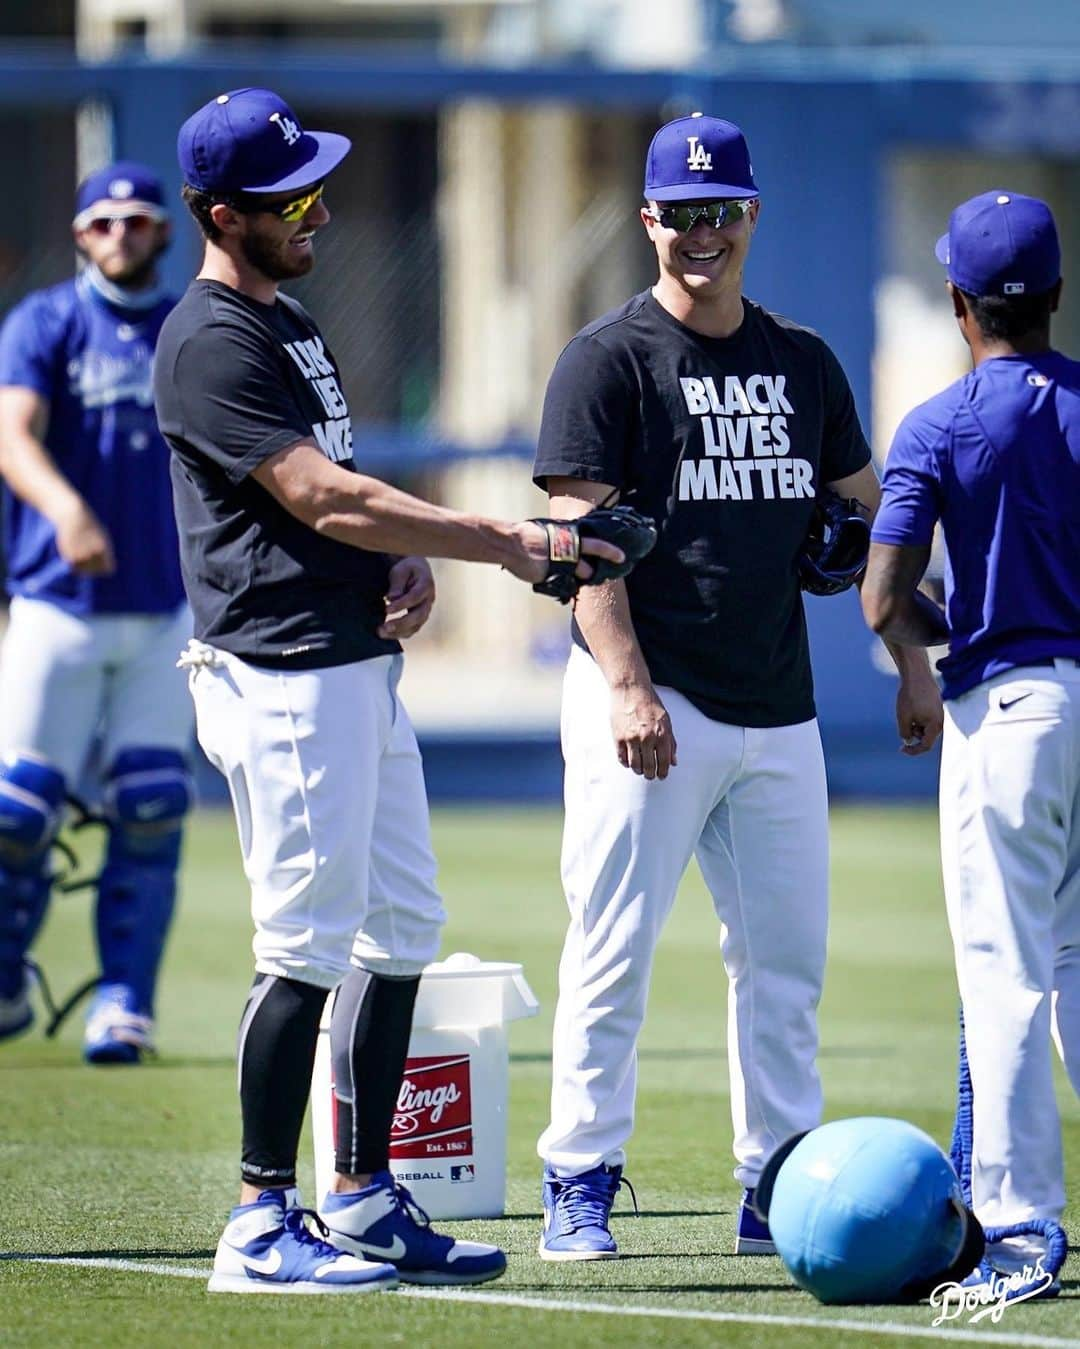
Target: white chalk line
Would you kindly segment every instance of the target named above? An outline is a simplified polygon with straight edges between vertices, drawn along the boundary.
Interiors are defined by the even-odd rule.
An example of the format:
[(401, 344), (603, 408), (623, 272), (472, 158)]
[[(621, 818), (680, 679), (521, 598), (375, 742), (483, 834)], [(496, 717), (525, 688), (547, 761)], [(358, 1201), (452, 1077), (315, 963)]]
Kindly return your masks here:
[[(1078, 1349), (1080, 1340), (1043, 1335), (983, 1330), (972, 1330), (824, 1317), (805, 1317), (635, 1305), (621, 1305), (465, 1289), (399, 1287), (394, 1296), (509, 1307), (546, 1312), (573, 1312), (585, 1314), (822, 1330), (976, 1343), (1015, 1346), (1021, 1349)], [(210, 1269), (113, 1257), (19, 1256), (4, 1255), (0, 1262), (11, 1260), (85, 1268), (97, 1268), (206, 1281)]]

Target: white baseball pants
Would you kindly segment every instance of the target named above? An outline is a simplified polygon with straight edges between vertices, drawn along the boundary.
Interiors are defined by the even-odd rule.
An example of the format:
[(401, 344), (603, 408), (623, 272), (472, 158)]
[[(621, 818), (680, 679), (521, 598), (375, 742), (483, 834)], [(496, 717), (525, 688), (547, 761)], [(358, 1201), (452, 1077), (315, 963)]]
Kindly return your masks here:
[(229, 782), (256, 928), (253, 946), (257, 971), (332, 989), (353, 965), (392, 977), (417, 975), (436, 955), (445, 914), (435, 884), (436, 864), (431, 850), (428, 808), (419, 752), (411, 724), (397, 693), (403, 658), (391, 656), (309, 671), (285, 671), (256, 667), (208, 645), (193, 641), (185, 653), (200, 745)]
[(975, 1214), (985, 1226), (1006, 1225), (1035, 1218), (1059, 1220), (1065, 1203), (1060, 1122), (1052, 1079), (1051, 1036), (1053, 1032), (1073, 1087), (1080, 1095), (1080, 665), (1061, 659), (1054, 668), (1030, 667), (1008, 671), (947, 702), (940, 779), (941, 844), (945, 893), (963, 1009), (974, 1102), (972, 1186)]
[(107, 768), (122, 750), (130, 748), (168, 748), (186, 754), (191, 750), (192, 709), (175, 659), (191, 634), (191, 615), (186, 605), (167, 615), (73, 615), (45, 601), (16, 596), (11, 601), (8, 627), (0, 654), (0, 747), (6, 751), (31, 750), (46, 758), (63, 773), (70, 789), (77, 788), (96, 735), (101, 735), (101, 764)]
[(721, 925), (720, 943), (728, 979), (728, 1050), (737, 1180), (752, 1188), (768, 1155), (788, 1136), (821, 1123), (822, 1097), (816, 1066), (818, 1004), (823, 983), (827, 924), (828, 819), (824, 763), (816, 721), (769, 729), (743, 728), (708, 719), (673, 688), (658, 688), (672, 722), (680, 761), (665, 780), (648, 781), (618, 763), (610, 728), (610, 693), (592, 657), (575, 647), (565, 677), (562, 720), (566, 813), (561, 872), (571, 918), (559, 970), (559, 996), (554, 1029), (551, 1122), (537, 1143), (540, 1156), (565, 1176), (623, 1161), (633, 1126), (637, 1077), (636, 1044), (645, 1013), (654, 949), (691, 856), (696, 855)]

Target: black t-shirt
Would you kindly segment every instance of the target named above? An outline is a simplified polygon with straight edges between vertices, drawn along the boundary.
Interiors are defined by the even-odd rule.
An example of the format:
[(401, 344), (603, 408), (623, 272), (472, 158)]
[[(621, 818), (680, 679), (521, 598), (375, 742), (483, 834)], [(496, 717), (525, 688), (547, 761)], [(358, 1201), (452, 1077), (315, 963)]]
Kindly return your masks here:
[(195, 636), (258, 665), (303, 669), (343, 664), (401, 650), (397, 643), (379, 638), (374, 631), (383, 620), (390, 557), (326, 538), (288, 512), (249, 475), (262, 461), (302, 439), (313, 438), (328, 457), (352, 472), (351, 425), (336, 365), (313, 321), (298, 303), (282, 295), (273, 306), (260, 303), (221, 283), (196, 279), (163, 325), (155, 356), (155, 400), (160, 428), (172, 451), (171, 469), (185, 586), (193, 610)]
[(753, 728), (794, 724), (815, 716), (806, 626), (796, 566), (819, 486), (859, 471), (871, 459), (846, 378), (834, 355), (818, 335), (747, 301), (741, 327), (728, 339), (707, 338), (682, 325), (646, 291), (583, 329), (562, 352), (548, 385), (534, 474), (539, 485), (558, 475), (617, 486), (622, 499), (656, 518), (661, 530), (657, 546), (626, 580), (635, 630), (653, 681), (676, 688), (712, 719)]

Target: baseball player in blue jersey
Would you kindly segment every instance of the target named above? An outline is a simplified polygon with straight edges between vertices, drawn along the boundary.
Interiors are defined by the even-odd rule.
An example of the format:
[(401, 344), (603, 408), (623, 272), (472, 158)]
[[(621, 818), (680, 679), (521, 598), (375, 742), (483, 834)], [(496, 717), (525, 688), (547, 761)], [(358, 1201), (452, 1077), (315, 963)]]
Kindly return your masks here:
[(107, 857), (97, 886), (96, 929), (101, 977), (88, 1013), (84, 1051), (92, 1063), (134, 1063), (152, 1047), (155, 984), (174, 905), (183, 816), (189, 807), (188, 754), (193, 718), (176, 657), (191, 631), (180, 573), (166, 446), (157, 432), (150, 369), (160, 328), (173, 303), (159, 285), (155, 262), (170, 240), (162, 186), (151, 170), (136, 162), (117, 162), (90, 176), (78, 189), (72, 232), (86, 265), (77, 279), (29, 295), (10, 313), (0, 332), (0, 468), (6, 490), (5, 540), (11, 616), (0, 656), (0, 1040), (32, 1024), (28, 952), (45, 916), (51, 886), (51, 847), (62, 822), (66, 799), (93, 769), (108, 830)]
[[(899, 643), (930, 644), (948, 640), (950, 652), (940, 663), (946, 711), (940, 783), (940, 827), (945, 894), (963, 1010), (974, 1107), (971, 1180), (974, 1211), (985, 1228), (1060, 1219), (1065, 1201), (1061, 1138), (1051, 1070), (1053, 1035), (1074, 1089), (1080, 1092), (1080, 364), (1050, 347), (1050, 322), (1061, 292), (1059, 243), (1052, 215), (1043, 201), (996, 189), (957, 206), (936, 254), (945, 265), (954, 314), (973, 357), (973, 371), (908, 414), (890, 450), (862, 597), (869, 625)], [(944, 614), (916, 593), (939, 520), (948, 556)], [(1004, 1273), (1033, 1254), (1027, 1245), (1004, 1242), (989, 1252), (991, 1265)]]
[[(555, 1261), (606, 1259), (618, 1254), (608, 1223), (634, 1121), (637, 1037), (644, 1017), (654, 950), (683, 874), (696, 855), (718, 918), (729, 986), (728, 1049), (737, 1179), (745, 1189), (735, 1241), (737, 1254), (772, 1253), (770, 1234), (750, 1205), (765, 1160), (784, 1138), (820, 1124), (823, 1097), (815, 1064), (827, 925), (828, 826), (825, 772), (815, 707), (798, 566), (819, 493), (826, 487), (874, 512), (879, 488), (847, 380), (836, 358), (819, 335), (742, 297), (743, 270), (762, 206), (744, 138), (731, 122), (698, 114), (662, 126), (648, 150), (642, 222), (658, 258), (657, 284), (584, 328), (561, 354), (547, 390), (534, 474), (552, 496), (552, 514), (571, 515), (614, 493), (663, 521), (657, 547), (628, 578), (580, 595), (561, 705), (566, 809), (561, 871), (571, 918), (559, 971), (550, 1121), (537, 1146), (544, 1168), (542, 1258)], [(930, 748), (940, 730), (941, 702), (923, 653), (899, 653), (898, 728), (910, 755)]]

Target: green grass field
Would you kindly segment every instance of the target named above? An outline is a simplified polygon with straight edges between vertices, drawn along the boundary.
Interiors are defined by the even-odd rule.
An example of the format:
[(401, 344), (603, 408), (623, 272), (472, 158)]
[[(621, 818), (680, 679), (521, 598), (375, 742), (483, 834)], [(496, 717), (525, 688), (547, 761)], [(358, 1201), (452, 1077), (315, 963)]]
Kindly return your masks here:
[[(208, 1296), (203, 1281), (235, 1188), (239, 1129), (233, 1057), (235, 1030), (250, 978), (249, 919), (231, 817), (209, 811), (195, 818), (188, 843), (181, 910), (168, 957), (159, 1012), (160, 1061), (141, 1069), (89, 1069), (79, 1062), (80, 1025), (74, 1019), (52, 1043), (38, 1029), (0, 1048), (0, 1341), (14, 1345), (423, 1344), (458, 1346), (514, 1341), (528, 1346), (729, 1345), (882, 1345), (926, 1337), (1036, 1345), (1080, 1343), (1080, 1256), (1073, 1246), (1060, 1299), (1009, 1308), (999, 1324), (957, 1322), (933, 1331), (930, 1307), (824, 1308), (792, 1286), (779, 1260), (730, 1256), (738, 1189), (732, 1177), (724, 1036), (725, 985), (711, 910), (696, 870), (687, 878), (659, 953), (641, 1055), (638, 1121), (628, 1166), (643, 1213), (617, 1208), (613, 1226), (624, 1259), (592, 1265), (551, 1265), (535, 1256), (540, 1207), (535, 1138), (546, 1119), (548, 1042), (564, 910), (557, 877), (559, 816), (553, 811), (441, 810), (435, 816), (436, 845), (450, 918), (443, 949), (523, 962), (542, 1015), (512, 1025), (508, 1218), (456, 1225), (455, 1231), (501, 1242), (511, 1256), (506, 1277), (477, 1291), (433, 1297), (413, 1292), (330, 1299)], [(924, 810), (839, 809), (833, 816), (834, 898), (820, 1058), (829, 1118), (870, 1113), (904, 1116), (948, 1144), (954, 1084), (955, 994), (939, 883), (934, 819)], [(57, 900), (38, 953), (61, 992), (90, 972), (89, 907), (85, 897)], [(1061, 1077), (1059, 1083), (1073, 1201), (1065, 1222), (1080, 1233), (1080, 1107)], [(310, 1143), (304, 1141), (300, 1182), (310, 1203), (314, 1198)], [(10, 1252), (83, 1259), (76, 1265), (8, 1258)]]

